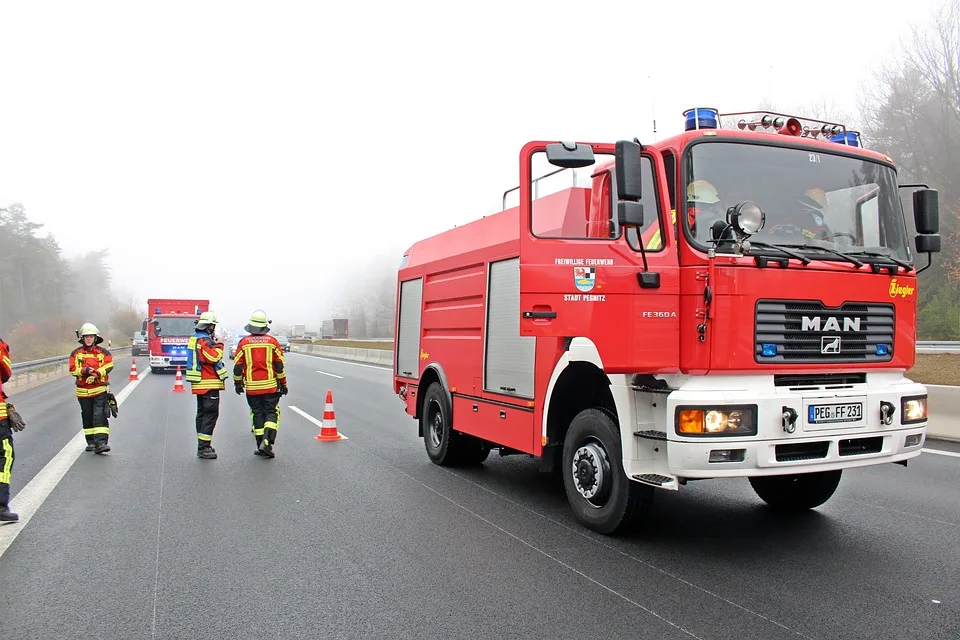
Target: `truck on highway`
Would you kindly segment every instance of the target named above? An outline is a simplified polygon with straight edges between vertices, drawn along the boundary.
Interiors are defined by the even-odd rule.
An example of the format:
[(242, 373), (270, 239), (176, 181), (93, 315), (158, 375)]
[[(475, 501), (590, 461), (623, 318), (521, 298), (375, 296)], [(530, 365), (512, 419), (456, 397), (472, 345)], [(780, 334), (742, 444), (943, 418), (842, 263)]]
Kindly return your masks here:
[(322, 321), (320, 339), (348, 339), (348, 319), (331, 319)]
[[(413, 243), (403, 256), (397, 278), (394, 390), (417, 425), (429, 458), (438, 465), (479, 464), (496, 448), (500, 455), (523, 454), (536, 458), (542, 471), (559, 473), (574, 516), (584, 527), (603, 533), (619, 532), (647, 513), (656, 490), (674, 490), (700, 479), (746, 478), (761, 500), (778, 508), (800, 510), (818, 507), (833, 495), (845, 469), (906, 461), (921, 454), (927, 426), (927, 389), (903, 375), (915, 362), (918, 276), (940, 249), (937, 191), (922, 185), (900, 185), (892, 158), (864, 148), (858, 133), (839, 124), (775, 113), (728, 113), (699, 107), (684, 112), (684, 131), (655, 143), (528, 142), (519, 153), (519, 186), (504, 192), (504, 210)], [(518, 203), (506, 209), (507, 196), (517, 193)], [(918, 254), (927, 254), (926, 266), (918, 269)]]
[(209, 300), (199, 299), (148, 299), (148, 318), (144, 320), (142, 329), (147, 335), (150, 366), (152, 372), (176, 370), (177, 367), (185, 368), (187, 364), (187, 345), (195, 330), (195, 322), (201, 313), (209, 310), (210, 305)]

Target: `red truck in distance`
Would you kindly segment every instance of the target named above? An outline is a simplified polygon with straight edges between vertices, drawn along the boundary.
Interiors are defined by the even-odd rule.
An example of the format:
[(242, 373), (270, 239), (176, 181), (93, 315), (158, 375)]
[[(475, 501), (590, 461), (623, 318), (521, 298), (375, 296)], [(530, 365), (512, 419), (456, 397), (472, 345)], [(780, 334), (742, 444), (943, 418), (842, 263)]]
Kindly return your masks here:
[[(887, 155), (864, 149), (858, 134), (842, 125), (775, 113), (720, 114), (712, 108), (686, 111), (684, 132), (652, 144), (530, 141), (519, 151), (519, 186), (504, 193), (504, 210), (414, 243), (403, 256), (397, 280), (394, 388), (436, 465), (480, 464), (491, 452), (532, 456), (542, 471), (559, 473), (575, 518), (588, 529), (611, 534), (646, 513), (656, 491), (677, 489), (701, 478), (746, 478), (762, 501), (783, 509), (809, 509), (828, 501), (845, 470), (888, 463), (905, 464), (921, 453), (927, 426), (927, 389), (903, 374), (915, 364), (918, 272), (930, 266), (931, 254), (940, 250), (937, 192), (925, 185), (898, 184), (897, 169)], [(913, 215), (905, 214), (900, 194), (912, 195)], [(506, 208), (506, 196), (517, 191), (518, 206)], [(918, 254), (927, 254), (927, 266), (917, 269)]]
[(201, 313), (208, 311), (210, 307), (209, 300), (199, 299), (148, 299), (148, 318), (143, 321), (143, 330), (147, 336), (151, 372), (156, 373), (160, 371), (176, 371), (177, 365), (184, 369), (188, 361), (186, 348), (189, 340), (195, 333), (195, 322)]

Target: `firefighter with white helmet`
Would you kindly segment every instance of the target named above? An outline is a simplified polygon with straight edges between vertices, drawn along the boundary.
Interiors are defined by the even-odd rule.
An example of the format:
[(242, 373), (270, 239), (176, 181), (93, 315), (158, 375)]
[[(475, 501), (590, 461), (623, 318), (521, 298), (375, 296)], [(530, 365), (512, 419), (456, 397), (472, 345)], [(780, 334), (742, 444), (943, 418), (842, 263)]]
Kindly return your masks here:
[(716, 220), (724, 220), (724, 212), (720, 203), (719, 193), (712, 183), (703, 179), (698, 179), (690, 183), (687, 188), (687, 219), (692, 234), (697, 238), (697, 222), (701, 217), (707, 220), (708, 227)]
[(114, 366), (113, 356), (109, 350), (100, 346), (104, 341), (97, 327), (91, 323), (84, 323), (76, 333), (80, 346), (71, 353), (69, 360), (69, 371), (76, 379), (76, 395), (81, 408), (82, 426), (87, 445), (86, 450), (100, 454), (110, 451), (109, 440), (109, 414), (116, 415), (117, 402), (109, 390), (109, 374)]
[(271, 321), (263, 310), (259, 309), (253, 312), (248, 323), (244, 328), (249, 334), (241, 339), (237, 345), (233, 375), (235, 390), (238, 395), (246, 393), (246, 399), (251, 411), (252, 429), (257, 445), (254, 454), (271, 458), (276, 457), (273, 448), (276, 441), (280, 417), (279, 400), (287, 391), (285, 364), (282, 347), (276, 338), (268, 334)]
[(204, 459), (216, 459), (218, 454), (212, 446), (213, 433), (219, 417), (220, 393), (225, 387), (225, 381), (229, 373), (223, 361), (224, 343), (215, 337), (217, 322), (216, 314), (211, 311), (205, 311), (197, 318), (195, 334), (188, 342), (188, 362), (185, 377), (192, 387), (192, 393), (197, 397), (197, 408), (195, 424), (198, 442), (197, 457)]

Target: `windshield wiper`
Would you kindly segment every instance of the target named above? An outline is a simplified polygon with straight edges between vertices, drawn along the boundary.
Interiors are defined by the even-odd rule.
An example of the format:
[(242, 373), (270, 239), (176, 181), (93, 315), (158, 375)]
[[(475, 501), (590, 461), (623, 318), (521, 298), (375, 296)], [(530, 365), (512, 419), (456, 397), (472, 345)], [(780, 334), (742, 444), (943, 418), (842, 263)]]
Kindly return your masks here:
[(914, 266), (893, 256), (883, 252), (865, 249), (852, 252), (855, 255), (869, 256), (873, 257), (884, 258), (904, 268), (905, 271), (910, 271)]
[(755, 247), (763, 249), (771, 249), (779, 251), (784, 254), (799, 260), (805, 265), (809, 264), (812, 261), (806, 256), (797, 252), (792, 251), (779, 245), (772, 245), (767, 243), (748, 240), (751, 248)]
[(850, 262), (856, 265), (858, 268), (864, 266), (865, 263), (852, 256), (818, 243), (810, 242), (811, 243), (795, 244), (776, 244), (777, 247), (783, 246), (802, 249), (809, 249), (818, 250), (830, 253)]

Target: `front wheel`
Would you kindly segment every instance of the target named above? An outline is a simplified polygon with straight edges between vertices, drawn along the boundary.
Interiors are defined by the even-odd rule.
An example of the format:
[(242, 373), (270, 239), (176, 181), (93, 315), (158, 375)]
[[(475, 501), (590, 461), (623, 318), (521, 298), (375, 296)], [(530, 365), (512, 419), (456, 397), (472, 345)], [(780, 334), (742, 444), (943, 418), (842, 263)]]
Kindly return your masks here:
[(842, 470), (789, 475), (750, 477), (749, 481), (756, 494), (769, 505), (781, 510), (796, 511), (808, 510), (824, 504), (834, 493), (840, 482)]
[(604, 534), (618, 533), (629, 528), (649, 509), (652, 502), (654, 488), (631, 481), (623, 472), (620, 435), (617, 425), (607, 412), (591, 408), (580, 412), (571, 423), (563, 445), (562, 472), (565, 491), (576, 519), (589, 529)]

